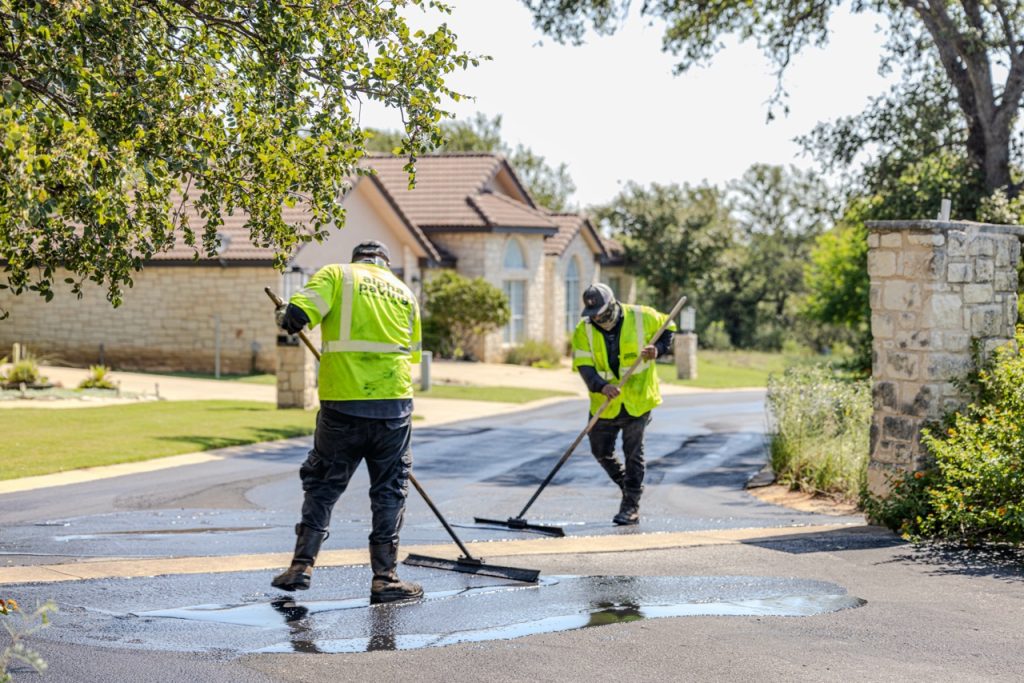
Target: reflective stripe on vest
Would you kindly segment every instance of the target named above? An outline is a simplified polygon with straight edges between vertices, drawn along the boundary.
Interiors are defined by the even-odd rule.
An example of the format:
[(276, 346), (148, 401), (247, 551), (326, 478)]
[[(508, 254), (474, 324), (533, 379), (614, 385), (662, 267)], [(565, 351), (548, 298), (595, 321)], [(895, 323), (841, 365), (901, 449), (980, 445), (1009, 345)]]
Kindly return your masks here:
[[(593, 358), (593, 325), (589, 320), (585, 322), (585, 329), (587, 337), (588, 345), (591, 351), (587, 356)], [(616, 378), (610, 369), (606, 370), (598, 370), (595, 368), (601, 378), (607, 381), (611, 381)], [(610, 360), (606, 358), (606, 364), (610, 366)], [(606, 344), (605, 354), (607, 357), (607, 346)]]
[[(343, 277), (341, 295), (339, 339), (335, 341), (325, 341), (322, 345), (322, 353), (352, 352), (397, 353), (411, 355), (413, 349), (392, 343), (355, 340), (351, 340), (352, 309), (355, 294), (354, 281), (354, 275), (350, 264), (342, 264), (341, 268)], [(415, 315), (413, 306), (409, 314), (409, 339), (413, 338)], [(420, 347), (421, 343), (415, 346)]]
[(330, 309), (330, 307), (316, 291), (309, 288), (303, 288), (297, 292), (297, 294), (304, 296), (315, 306), (321, 318), (327, 315)]
[[(631, 307), (634, 317), (639, 353), (642, 354), (643, 348), (647, 345), (647, 341), (645, 337), (643, 317), (642, 311), (638, 308)], [(637, 367), (636, 372), (642, 372), (650, 366), (651, 361), (642, 361)], [(652, 339), (650, 343), (655, 342)]]

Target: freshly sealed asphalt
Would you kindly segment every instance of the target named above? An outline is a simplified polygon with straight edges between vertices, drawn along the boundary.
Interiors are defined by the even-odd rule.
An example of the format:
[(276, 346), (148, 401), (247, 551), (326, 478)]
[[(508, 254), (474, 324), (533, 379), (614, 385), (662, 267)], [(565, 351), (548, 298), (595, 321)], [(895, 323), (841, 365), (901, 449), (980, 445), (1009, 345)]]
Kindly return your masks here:
[[(329, 561), (316, 569), (312, 590), (292, 595), (269, 588), (269, 578), (286, 562), (300, 500), (297, 469), (308, 447), (304, 441), (231, 450), (221, 459), (196, 465), (0, 496), (0, 597), (14, 597), (26, 608), (50, 598), (60, 607), (51, 625), (30, 639), (51, 665), (44, 681), (584, 680), (821, 680), (834, 678), (992, 680), (1019, 679), (1019, 627), (1024, 614), (1021, 571), (1014, 559), (921, 552), (857, 517), (829, 517), (767, 505), (746, 494), (742, 486), (765, 462), (763, 396), (759, 391), (670, 396), (648, 431), (649, 476), (639, 528), (614, 527), (617, 493), (593, 460), (585, 442), (526, 516), (532, 522), (563, 525), (569, 538), (564, 541), (473, 525), (472, 516), (507, 517), (516, 514), (586, 420), (585, 402), (573, 400), (532, 412), (414, 431), (415, 474), (465, 541), (480, 541), (490, 562), (541, 569), (537, 586), (402, 565), (401, 576), (421, 582), (427, 594), (423, 602), (369, 607), (366, 559)], [(325, 557), (360, 557), (368, 530), (367, 482), (362, 471), (337, 506)], [(443, 548), (449, 538), (412, 490), (402, 544)], [(136, 558), (149, 558), (153, 575), (132, 577)], [(11, 582), (5, 571), (39, 578)]]

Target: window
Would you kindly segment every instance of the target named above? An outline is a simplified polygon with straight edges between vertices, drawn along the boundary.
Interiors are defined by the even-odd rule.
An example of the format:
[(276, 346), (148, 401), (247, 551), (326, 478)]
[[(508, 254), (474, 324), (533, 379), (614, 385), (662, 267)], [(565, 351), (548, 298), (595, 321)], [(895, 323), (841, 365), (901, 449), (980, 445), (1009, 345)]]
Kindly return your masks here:
[(580, 319), (581, 305), (581, 294), (580, 287), (579, 270), (576, 257), (572, 257), (566, 272), (565, 285), (565, 293), (566, 299), (565, 304), (566, 318), (565, 325), (568, 332), (573, 332)]
[(282, 274), (282, 297), (284, 301), (288, 301), (292, 295), (304, 287), (309, 278), (307, 273), (297, 266), (293, 266), (292, 269)]
[(504, 267), (507, 269), (527, 269), (526, 260), (522, 248), (517, 239), (510, 239), (507, 244), (504, 256)]
[(610, 289), (611, 289), (617, 300), (621, 300), (622, 296), (621, 287), (622, 289), (621, 277), (616, 276), (614, 277), (608, 277), (608, 285)]
[(509, 344), (521, 344), (525, 339), (525, 288), (526, 282), (522, 280), (506, 280), (503, 284), (504, 292), (509, 302), (511, 315), (508, 323), (504, 329), (504, 343)]

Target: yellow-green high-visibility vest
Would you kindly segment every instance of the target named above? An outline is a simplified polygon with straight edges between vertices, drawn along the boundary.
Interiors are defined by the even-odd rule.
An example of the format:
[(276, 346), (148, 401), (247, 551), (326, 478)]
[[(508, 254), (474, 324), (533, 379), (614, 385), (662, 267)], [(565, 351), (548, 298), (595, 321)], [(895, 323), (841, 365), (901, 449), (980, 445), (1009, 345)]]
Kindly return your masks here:
[[(612, 400), (601, 416), (604, 420), (617, 417), (624, 406), (629, 415), (636, 417), (648, 412), (662, 402), (654, 361), (643, 361), (620, 389), (620, 395)], [(643, 346), (654, 341), (651, 337), (668, 317), (649, 307), (622, 304), (623, 316), (619, 341), (619, 373), (623, 374), (636, 360)], [(582, 366), (592, 366), (602, 378), (611, 383), (619, 382), (610, 368), (603, 334), (595, 330), (590, 318), (585, 318), (576, 327), (573, 337), (573, 371)], [(590, 414), (595, 415), (607, 397), (601, 393), (590, 392)], [(669, 329), (674, 329), (673, 323)]]
[(319, 372), (319, 399), (334, 401), (409, 398), (413, 396), (411, 365), (421, 360), (421, 326), (419, 310), (415, 297), (406, 285), (387, 268), (366, 263), (323, 266), (304, 287), (290, 298), (290, 302), (303, 310), (309, 318), (311, 328), (321, 324), (322, 345)]

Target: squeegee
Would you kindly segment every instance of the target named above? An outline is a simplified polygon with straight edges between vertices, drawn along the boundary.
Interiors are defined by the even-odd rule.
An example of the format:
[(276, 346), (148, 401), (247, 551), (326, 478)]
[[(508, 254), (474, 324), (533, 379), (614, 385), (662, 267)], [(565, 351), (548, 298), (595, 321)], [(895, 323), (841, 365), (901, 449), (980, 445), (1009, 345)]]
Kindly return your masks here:
[[(475, 517), (475, 523), (502, 526), (512, 530), (531, 531), (558, 537), (566, 536), (562, 527), (528, 523), (524, 516), (532, 505), (572, 454), (584, 437), (593, 429), (601, 415), (613, 399), (607, 396), (602, 404), (583, 429), (564, 453), (518, 515), (504, 520), (499, 520)], [(647, 343), (652, 345), (669, 326), (682, 309), (688, 297), (682, 296), (668, 315), (665, 321)], [(644, 360), (640, 355), (621, 377), (618, 386), (623, 387), (628, 379)]]
[[(496, 577), (531, 583), (537, 582), (540, 574), (539, 570), (502, 566), (485, 563), (483, 559), (474, 557), (459, 538), (413, 474), (409, 472), (409, 479), (422, 498), (441, 523), (463, 554), (456, 560), (409, 554), (403, 562), (404, 564), (465, 573)], [(318, 361), (321, 353), (312, 343), (304, 331), (299, 331), (298, 336)], [(284, 301), (268, 287), (265, 291), (269, 298), (278, 306), (285, 305)]]

